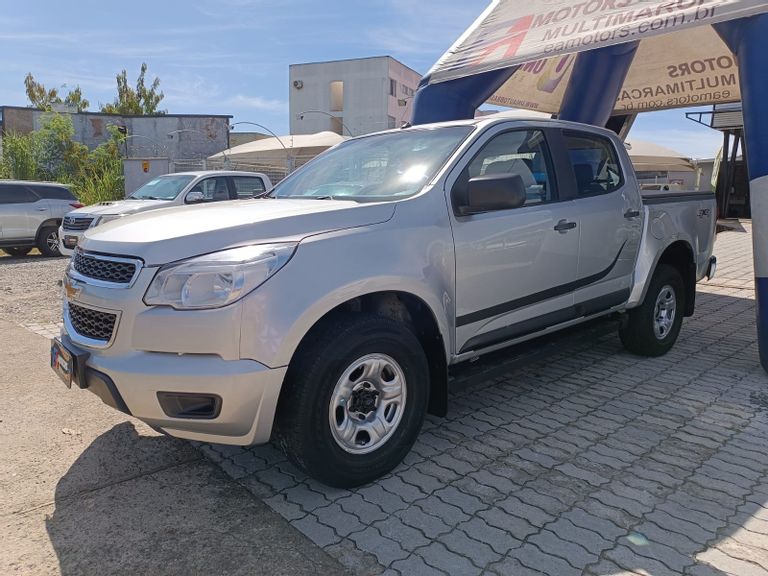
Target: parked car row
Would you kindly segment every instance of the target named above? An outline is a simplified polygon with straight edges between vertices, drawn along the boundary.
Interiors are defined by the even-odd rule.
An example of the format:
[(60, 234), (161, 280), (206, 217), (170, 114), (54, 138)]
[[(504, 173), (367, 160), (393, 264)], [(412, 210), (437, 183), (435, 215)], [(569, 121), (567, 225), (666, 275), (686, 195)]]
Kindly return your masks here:
[(102, 202), (85, 208), (65, 185), (47, 182), (11, 181), (0, 181), (0, 247), (11, 256), (25, 256), (36, 246), (44, 256), (71, 255), (86, 230), (115, 219), (145, 211), (184, 205), (259, 197), (271, 191), (273, 185), (267, 175), (260, 173), (229, 171), (198, 171), (164, 175), (151, 180), (124, 200)]

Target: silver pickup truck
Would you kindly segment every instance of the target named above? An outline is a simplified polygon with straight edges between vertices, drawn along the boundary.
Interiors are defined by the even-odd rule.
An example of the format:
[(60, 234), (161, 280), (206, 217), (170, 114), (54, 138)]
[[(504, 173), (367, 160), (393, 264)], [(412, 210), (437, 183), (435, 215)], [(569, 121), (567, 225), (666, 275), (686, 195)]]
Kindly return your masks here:
[(446, 413), (448, 366), (606, 314), (620, 316), (620, 339), (630, 352), (650, 356), (665, 354), (676, 342), (684, 316), (693, 315), (697, 281), (714, 273), (715, 202), (711, 192), (654, 192), (642, 197), (623, 143), (610, 131), (562, 121), (479, 119), (406, 128), (352, 139), (323, 154), (285, 179), (266, 198), (154, 211), (110, 222), (86, 232), (65, 274), (64, 331), (52, 344), (51, 365), (64, 381), (97, 394), (108, 404), (174, 437), (249, 446), (276, 438), (292, 460), (310, 475), (337, 487), (366, 483), (395, 467), (412, 447), (426, 413)]

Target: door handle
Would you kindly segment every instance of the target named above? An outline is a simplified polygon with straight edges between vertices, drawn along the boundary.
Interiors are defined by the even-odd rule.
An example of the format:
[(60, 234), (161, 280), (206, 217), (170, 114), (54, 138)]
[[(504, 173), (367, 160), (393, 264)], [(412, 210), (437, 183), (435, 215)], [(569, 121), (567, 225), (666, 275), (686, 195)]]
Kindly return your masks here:
[(565, 233), (569, 230), (576, 228), (577, 225), (576, 222), (569, 222), (565, 219), (561, 219), (554, 227), (554, 231), (555, 230), (561, 233)]
[(40, 211), (47, 211), (47, 208), (38, 208), (35, 210)]
[(640, 211), (638, 210), (629, 210), (624, 213), (624, 218), (627, 219), (632, 219), (636, 218), (640, 216)]

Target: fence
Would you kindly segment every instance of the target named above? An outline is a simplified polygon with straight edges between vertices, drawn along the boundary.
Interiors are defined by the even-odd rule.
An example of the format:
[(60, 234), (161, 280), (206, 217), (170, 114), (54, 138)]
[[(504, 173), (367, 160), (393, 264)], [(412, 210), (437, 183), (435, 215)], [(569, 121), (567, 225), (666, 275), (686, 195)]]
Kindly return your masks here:
[(170, 172), (176, 172), (206, 170), (235, 170), (251, 172), (258, 172), (266, 174), (275, 185), (294, 170), (305, 164), (315, 157), (314, 155), (300, 155), (283, 160), (243, 161), (229, 158), (225, 160), (195, 159), (180, 159), (172, 161), (170, 165)]

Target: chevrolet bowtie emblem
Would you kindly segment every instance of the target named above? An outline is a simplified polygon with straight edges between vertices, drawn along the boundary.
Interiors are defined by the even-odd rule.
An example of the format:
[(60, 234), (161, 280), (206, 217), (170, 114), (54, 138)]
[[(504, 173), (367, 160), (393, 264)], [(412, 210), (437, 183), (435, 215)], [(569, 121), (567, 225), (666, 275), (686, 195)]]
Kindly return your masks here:
[(65, 276), (63, 284), (64, 289), (67, 300), (76, 300), (82, 291), (82, 288), (76, 285), (75, 281), (70, 279), (68, 276)]

